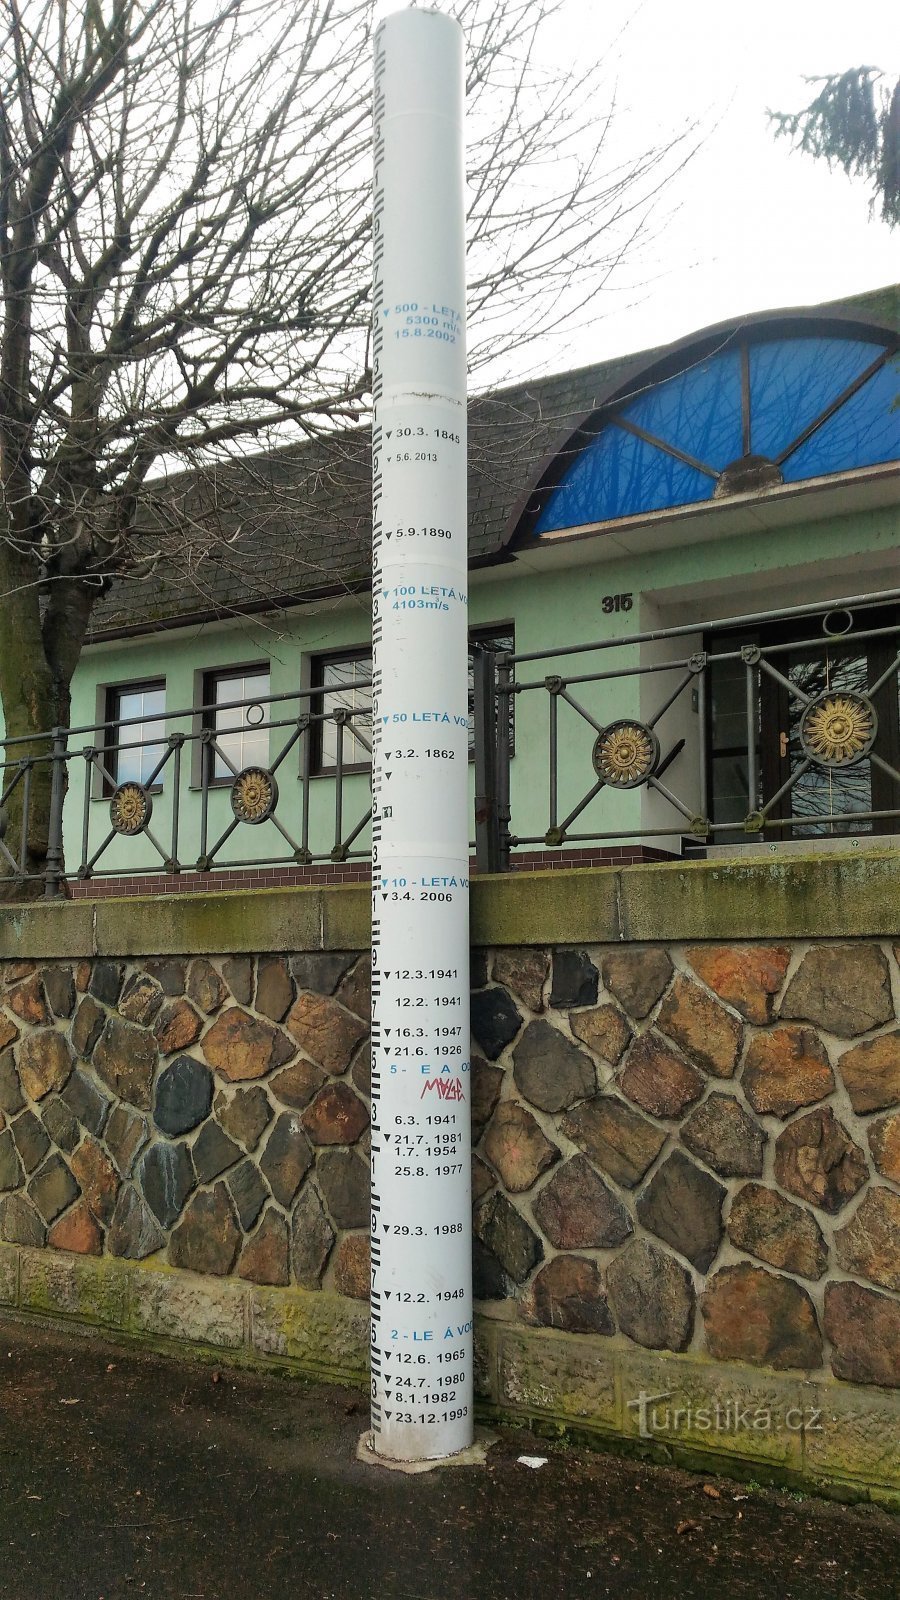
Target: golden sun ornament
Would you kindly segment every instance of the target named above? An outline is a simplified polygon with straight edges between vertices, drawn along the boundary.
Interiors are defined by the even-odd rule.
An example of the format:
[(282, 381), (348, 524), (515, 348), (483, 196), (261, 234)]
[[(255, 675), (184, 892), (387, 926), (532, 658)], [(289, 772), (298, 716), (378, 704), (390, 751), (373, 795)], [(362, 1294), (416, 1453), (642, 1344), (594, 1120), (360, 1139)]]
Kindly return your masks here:
[(877, 731), (877, 718), (874, 708), (866, 696), (848, 693), (827, 692), (815, 699), (805, 708), (800, 725), (800, 738), (804, 753), (819, 765), (831, 767), (849, 766), (863, 758), (871, 748)]
[(133, 836), (142, 830), (149, 822), (152, 806), (151, 798), (142, 785), (132, 781), (124, 783), (117, 788), (110, 803), (110, 818), (112, 826), (116, 833), (126, 836)]
[(634, 787), (643, 782), (652, 774), (658, 760), (659, 744), (653, 731), (641, 723), (626, 721), (619, 721), (608, 726), (596, 740), (593, 752), (593, 765), (598, 775), (606, 784), (620, 789)]
[(263, 768), (251, 767), (243, 770), (234, 781), (231, 792), (231, 804), (235, 817), (240, 821), (254, 825), (269, 819), (277, 803), (278, 791), (276, 782), (272, 774)]

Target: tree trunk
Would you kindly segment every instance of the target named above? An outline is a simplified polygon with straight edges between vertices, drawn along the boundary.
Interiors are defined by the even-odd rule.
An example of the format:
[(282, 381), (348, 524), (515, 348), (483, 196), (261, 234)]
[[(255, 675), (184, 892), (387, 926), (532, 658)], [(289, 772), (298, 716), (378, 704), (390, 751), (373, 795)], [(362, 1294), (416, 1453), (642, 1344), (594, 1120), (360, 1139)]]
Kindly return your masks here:
[[(78, 580), (63, 580), (43, 616), (34, 566), (0, 541), (0, 591), (3, 595), (3, 621), (0, 630), (0, 697), (5, 728), (5, 764), (0, 791), (7, 796), (2, 806), (6, 824), (3, 843), (25, 876), (0, 853), (0, 899), (34, 898), (43, 893), (49, 838), (52, 777), (52, 728), (68, 725), (71, 699), (71, 679), (87, 626), (93, 596), (80, 597)], [(25, 773), (22, 763), (31, 763), (27, 811)]]

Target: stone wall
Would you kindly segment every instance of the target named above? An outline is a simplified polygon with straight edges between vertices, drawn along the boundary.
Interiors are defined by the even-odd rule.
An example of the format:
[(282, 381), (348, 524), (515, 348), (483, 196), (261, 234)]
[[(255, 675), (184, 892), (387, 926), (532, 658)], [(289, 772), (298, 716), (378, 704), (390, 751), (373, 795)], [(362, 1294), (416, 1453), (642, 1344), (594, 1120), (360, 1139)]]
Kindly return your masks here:
[[(814, 1468), (815, 1438), (781, 1439), (788, 1469), (900, 1491), (900, 946), (873, 933), (849, 939), (774, 938), (495, 944), (473, 951), (473, 1220), (481, 1395), (502, 1410), (629, 1435), (637, 1392), (717, 1393), (815, 1395), (853, 1419)], [(368, 1288), (368, 956), (355, 949), (258, 950), (191, 954), (116, 955), (114, 948), (63, 960), (34, 908), (55, 958), (0, 959), (0, 1237), (19, 1262), (0, 1295), (23, 1309), (53, 1310), (53, 1262), (82, 1262), (79, 1296), (61, 1290), (56, 1309), (91, 1320), (91, 1297), (122, 1272), (143, 1306), (161, 1268), (170, 1301), (213, 1294), (241, 1335), (217, 1340), (220, 1311), (185, 1336), (268, 1354), (297, 1355), (281, 1324), (330, 1328), (328, 1306), (358, 1304), (360, 1332)], [(692, 1440), (740, 1460), (772, 1462), (772, 1440), (730, 1436)], [(324, 1331), (322, 1348), (305, 1332), (297, 1360), (334, 1370)], [(166, 1334), (165, 1316), (158, 1327), (121, 1315), (129, 1332)]]

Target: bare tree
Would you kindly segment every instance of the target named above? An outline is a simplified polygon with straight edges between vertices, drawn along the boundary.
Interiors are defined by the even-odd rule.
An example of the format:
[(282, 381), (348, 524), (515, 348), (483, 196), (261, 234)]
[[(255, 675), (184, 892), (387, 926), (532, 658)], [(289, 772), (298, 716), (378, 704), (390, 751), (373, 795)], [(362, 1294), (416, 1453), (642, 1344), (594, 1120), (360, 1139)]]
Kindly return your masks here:
[[(372, 0), (0, 0), (0, 238), (3, 308), (0, 366), (0, 688), (7, 738), (31, 736), (69, 719), (70, 686), (95, 603), (115, 581), (145, 577), (189, 543), (195, 571), (217, 542), (233, 542), (236, 528), (213, 515), (214, 495), (198, 496), (187, 525), (167, 512), (163, 475), (188, 467), (197, 474), (235, 452), (315, 436), (326, 441), (365, 417), (369, 397), (370, 79)], [(471, 302), (476, 366), (586, 304), (643, 226), (658, 188), (683, 159), (678, 140), (609, 173), (604, 166), (609, 117), (592, 67), (555, 77), (542, 66), (543, 45), (565, 0), (456, 0), (469, 43)], [(28, 842), (31, 869), (40, 870), (47, 841), (48, 775), (46, 765), (35, 769)], [(15, 748), (16, 756), (46, 750), (37, 742)]]

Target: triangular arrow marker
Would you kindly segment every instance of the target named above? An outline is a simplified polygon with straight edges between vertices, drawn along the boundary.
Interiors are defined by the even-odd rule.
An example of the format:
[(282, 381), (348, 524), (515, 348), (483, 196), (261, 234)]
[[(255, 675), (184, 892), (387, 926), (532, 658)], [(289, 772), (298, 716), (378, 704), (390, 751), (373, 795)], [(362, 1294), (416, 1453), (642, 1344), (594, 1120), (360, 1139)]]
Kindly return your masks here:
[(392, 1291), (384, 1291), (384, 1298), (387, 1302), (391, 1297)]

